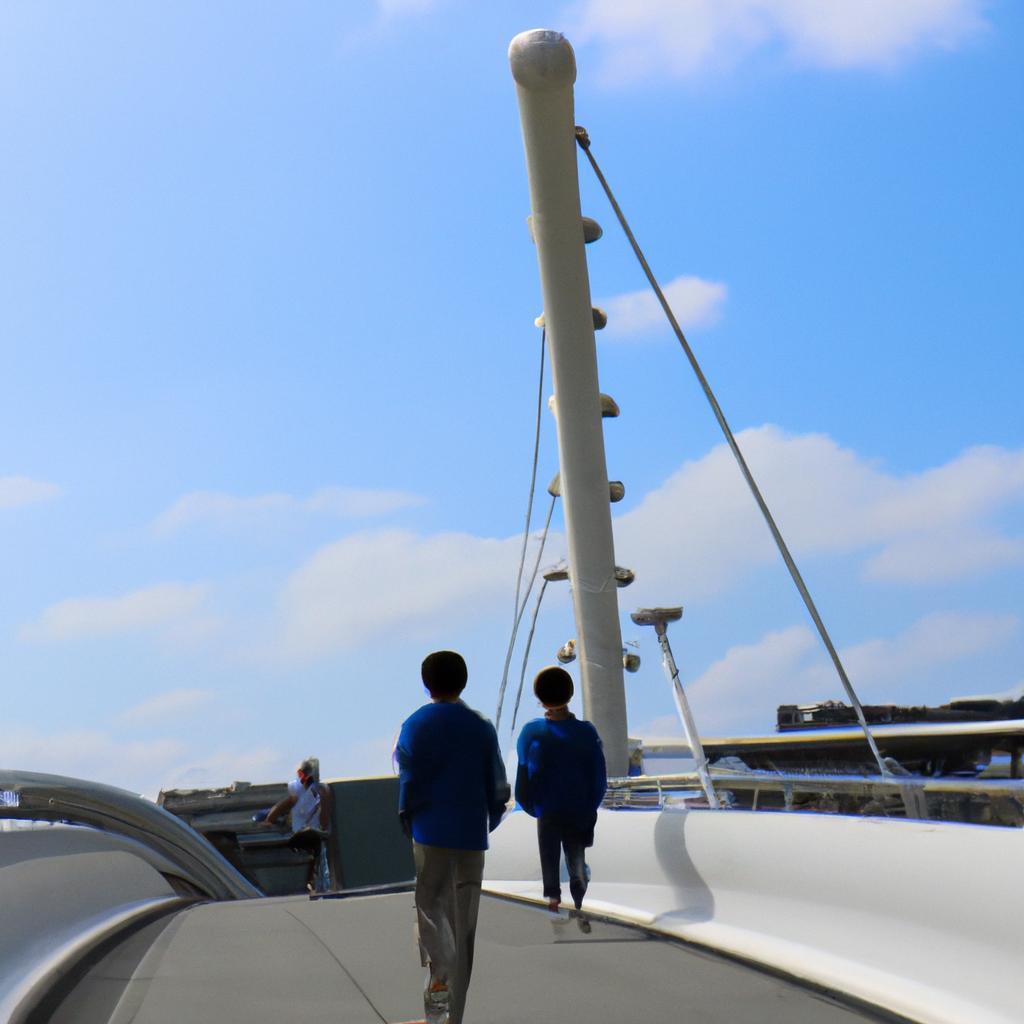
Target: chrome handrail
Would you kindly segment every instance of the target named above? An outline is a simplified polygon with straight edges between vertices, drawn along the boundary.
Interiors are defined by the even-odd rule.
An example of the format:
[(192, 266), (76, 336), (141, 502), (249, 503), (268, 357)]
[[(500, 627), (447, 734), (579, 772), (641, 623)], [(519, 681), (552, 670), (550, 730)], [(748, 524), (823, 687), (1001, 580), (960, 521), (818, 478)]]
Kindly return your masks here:
[(202, 836), (175, 816), (142, 797), (112, 786), (63, 776), (13, 770), (0, 770), (0, 818), (65, 822), (86, 825), (133, 839), (165, 857), (179, 869), (183, 877), (209, 898), (217, 900), (245, 899), (260, 896), (260, 891), (223, 858)]

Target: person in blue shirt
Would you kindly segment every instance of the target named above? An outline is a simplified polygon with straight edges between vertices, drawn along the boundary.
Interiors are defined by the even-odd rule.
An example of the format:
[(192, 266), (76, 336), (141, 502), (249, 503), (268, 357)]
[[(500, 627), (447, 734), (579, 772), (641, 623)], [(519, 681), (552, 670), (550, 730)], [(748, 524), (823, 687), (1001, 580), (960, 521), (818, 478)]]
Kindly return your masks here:
[(404, 721), (395, 750), (400, 775), (399, 816), (404, 832), (412, 838), (416, 877), (415, 899), (421, 959), (428, 972), (424, 995), (427, 1024), (461, 1024), (471, 971), (485, 852), (489, 834), (500, 822), (510, 795), (494, 725), (459, 699), (469, 677), (464, 659), (454, 651), (437, 651), (422, 662), (421, 677), (432, 700)]
[(537, 819), (543, 890), (550, 911), (558, 912), (561, 901), (559, 862), (563, 850), (569, 876), (571, 893), (576, 910), (580, 910), (588, 883), (585, 849), (593, 845), (597, 813), (607, 786), (606, 767), (600, 737), (591, 722), (577, 719), (567, 708), (574, 691), (572, 679), (563, 668), (551, 666), (541, 670), (534, 679), (534, 692), (545, 709), (544, 717), (525, 723), (517, 742), (518, 765), (515, 790), (516, 800), (526, 812)]

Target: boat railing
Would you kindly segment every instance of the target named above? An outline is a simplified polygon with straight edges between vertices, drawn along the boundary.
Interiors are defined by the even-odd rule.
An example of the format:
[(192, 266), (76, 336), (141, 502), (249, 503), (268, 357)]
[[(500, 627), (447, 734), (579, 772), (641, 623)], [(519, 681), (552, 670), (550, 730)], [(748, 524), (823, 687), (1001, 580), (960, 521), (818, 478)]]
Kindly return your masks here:
[(153, 850), (175, 865), (182, 877), (208, 898), (219, 899), (249, 898), (260, 895), (259, 890), (223, 859), (209, 843), (185, 823), (148, 800), (116, 787), (56, 775), (0, 769), (0, 818), (31, 821), (61, 822), (87, 826), (130, 838)]
[[(1024, 780), (941, 777), (861, 775), (783, 772), (738, 772), (711, 769), (711, 782), (722, 806), (749, 810), (802, 811), (877, 816), (907, 817), (906, 808), (913, 805), (919, 812), (910, 816), (922, 819), (961, 821), (1015, 827), (1024, 826)], [(697, 771), (671, 774), (631, 776), (609, 779), (605, 807), (628, 809), (659, 808), (671, 805), (694, 807), (708, 806)]]

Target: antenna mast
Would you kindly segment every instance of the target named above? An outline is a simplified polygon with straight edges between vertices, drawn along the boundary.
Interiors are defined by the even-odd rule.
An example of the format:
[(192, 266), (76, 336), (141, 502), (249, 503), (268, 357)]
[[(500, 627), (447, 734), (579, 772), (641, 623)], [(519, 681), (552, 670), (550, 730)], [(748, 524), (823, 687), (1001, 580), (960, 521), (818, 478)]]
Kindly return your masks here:
[(584, 714), (596, 727), (603, 741), (610, 776), (626, 776), (628, 765), (626, 711), (618, 601), (594, 330), (578, 182), (573, 93), (576, 70), (574, 51), (560, 32), (534, 30), (517, 35), (510, 45), (509, 59), (517, 87), (532, 206), (531, 230), (537, 248), (554, 389), (553, 409), (557, 425), (562, 495), (567, 534), (569, 575), (574, 601)]

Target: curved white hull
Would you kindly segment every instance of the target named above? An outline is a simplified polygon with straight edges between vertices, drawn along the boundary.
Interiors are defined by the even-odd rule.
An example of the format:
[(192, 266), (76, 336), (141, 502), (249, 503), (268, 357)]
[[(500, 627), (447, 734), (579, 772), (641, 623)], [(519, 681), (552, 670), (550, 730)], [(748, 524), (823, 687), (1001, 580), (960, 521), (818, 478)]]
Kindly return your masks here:
[[(942, 823), (807, 814), (669, 809), (658, 811), (602, 811), (588, 860), (593, 873), (585, 907), (623, 918), (853, 996), (917, 1020), (946, 1024), (1008, 1024), (1021, 1019), (1018, 932), (1024, 902), (1019, 883), (1024, 837), (1020, 830)], [(533, 820), (521, 812), (512, 814), (493, 836), (484, 885), (490, 891), (541, 899)]]

